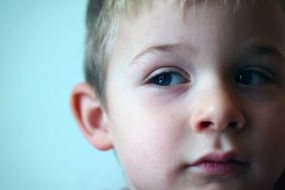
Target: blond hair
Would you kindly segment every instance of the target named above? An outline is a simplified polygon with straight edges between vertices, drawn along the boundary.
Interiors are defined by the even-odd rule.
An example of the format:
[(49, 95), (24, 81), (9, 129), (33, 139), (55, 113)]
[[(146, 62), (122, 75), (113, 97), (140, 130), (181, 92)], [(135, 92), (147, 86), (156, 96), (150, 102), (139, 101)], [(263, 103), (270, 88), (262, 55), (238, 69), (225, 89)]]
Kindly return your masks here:
[[(85, 55), (85, 73), (86, 81), (93, 87), (97, 94), (100, 98), (104, 98), (106, 74), (108, 65), (108, 59), (112, 50), (112, 45), (113, 39), (115, 35), (118, 22), (119, 18), (122, 13), (128, 12), (135, 11), (138, 6), (143, 3), (150, 3), (156, 1), (154, 0), (110, 0), (89, 0), (88, 6), (86, 23), (87, 27), (87, 33)], [(266, 1), (264, 0), (220, 0), (223, 4), (233, 6), (236, 11), (243, 2), (251, 3), (255, 3), (257, 1)], [(209, 0), (164, 0), (169, 1), (176, 2), (183, 6), (187, 3), (193, 5), (203, 2), (207, 2)], [(284, 0), (279, 0), (284, 8)]]

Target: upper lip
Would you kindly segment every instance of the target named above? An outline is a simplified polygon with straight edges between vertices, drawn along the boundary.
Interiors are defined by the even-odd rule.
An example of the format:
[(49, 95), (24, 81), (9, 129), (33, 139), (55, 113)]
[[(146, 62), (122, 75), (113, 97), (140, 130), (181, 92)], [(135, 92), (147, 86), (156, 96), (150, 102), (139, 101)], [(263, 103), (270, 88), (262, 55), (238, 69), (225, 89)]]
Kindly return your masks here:
[(221, 151), (215, 151), (211, 152), (202, 156), (192, 163), (191, 162), (190, 166), (196, 166), (203, 163), (210, 162), (218, 162), (222, 163), (229, 162), (235, 162), (238, 164), (248, 164), (248, 162), (244, 157), (239, 154), (234, 152), (234, 151), (225, 152)]

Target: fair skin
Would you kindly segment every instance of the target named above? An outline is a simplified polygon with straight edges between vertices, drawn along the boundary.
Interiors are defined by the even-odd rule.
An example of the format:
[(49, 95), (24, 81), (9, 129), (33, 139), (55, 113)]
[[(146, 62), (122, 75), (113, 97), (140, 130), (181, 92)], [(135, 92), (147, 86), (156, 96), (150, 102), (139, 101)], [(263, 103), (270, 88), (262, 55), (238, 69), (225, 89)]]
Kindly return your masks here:
[(122, 16), (115, 42), (114, 50), (110, 58), (106, 88), (106, 106), (102, 104), (88, 84), (81, 84), (74, 88), (72, 102), (74, 113), (86, 138), (98, 149), (103, 150), (115, 149), (128, 181), (129, 188), (133, 190), (182, 190), (186, 189), (221, 190), (250, 190), (254, 189), (267, 190), (271, 189), (285, 168), (285, 63), (283, 55), (285, 48), (285, 31), (284, 16), (279, 4), (272, 2), (262, 6), (256, 5), (243, 6), (237, 11), (213, 1), (185, 7), (183, 12), (176, 4), (157, 1), (151, 9), (143, 7), (135, 18), (128, 16)]

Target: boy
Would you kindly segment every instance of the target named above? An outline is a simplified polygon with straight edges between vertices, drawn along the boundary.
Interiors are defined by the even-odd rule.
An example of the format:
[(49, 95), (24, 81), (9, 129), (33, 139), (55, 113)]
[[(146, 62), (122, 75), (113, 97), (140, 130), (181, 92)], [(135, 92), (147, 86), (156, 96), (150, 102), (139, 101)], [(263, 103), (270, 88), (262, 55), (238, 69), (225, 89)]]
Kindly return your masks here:
[(86, 58), (86, 72), (87, 82), (76, 86), (72, 95), (72, 103), (73, 111), (83, 133), (90, 143), (100, 150), (114, 149), (126, 175), (129, 190), (180, 190), (185, 189), (236, 190), (259, 190), (282, 189), (282, 176), (285, 166), (285, 20), (283, 1), (237, 0), (228, 1), (182, 0), (131, 1), (125, 0), (90, 0), (87, 23), (88, 31)]

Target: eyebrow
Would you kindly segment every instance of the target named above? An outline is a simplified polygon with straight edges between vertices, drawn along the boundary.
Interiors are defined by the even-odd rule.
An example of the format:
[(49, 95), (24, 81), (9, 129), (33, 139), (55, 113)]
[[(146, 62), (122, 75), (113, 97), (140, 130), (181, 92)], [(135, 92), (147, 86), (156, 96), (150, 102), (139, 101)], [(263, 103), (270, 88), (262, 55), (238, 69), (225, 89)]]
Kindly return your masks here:
[(285, 60), (284, 54), (280, 49), (275, 46), (269, 45), (250, 45), (249, 47), (244, 49), (247, 52), (246, 55), (252, 57), (256, 57), (266, 55), (270, 55), (278, 57), (284, 60)]
[[(188, 45), (181, 43), (178, 43), (174, 44), (165, 44), (153, 46), (146, 48), (141, 52), (138, 54), (131, 60), (130, 65), (136, 64), (139, 60), (144, 59), (144, 58), (149, 56), (156, 55), (164, 56), (168, 54), (174, 54), (178, 52), (185, 51), (185, 49), (188, 53), (189, 51), (193, 51), (194, 49)], [(284, 53), (278, 48), (276, 46), (270, 45), (265, 44), (265, 45), (254, 44), (247, 47), (246, 47), (242, 50), (247, 58), (250, 57), (256, 57), (268, 55), (275, 56), (281, 59), (285, 62), (285, 51)]]
[(134, 64), (139, 60), (144, 58), (148, 56), (155, 55), (164, 55), (171, 54), (187, 50), (191, 50), (191, 48), (189, 46), (182, 43), (179, 43), (175, 44), (165, 44), (153, 46), (146, 48), (140, 53), (134, 57), (130, 63), (130, 64)]

